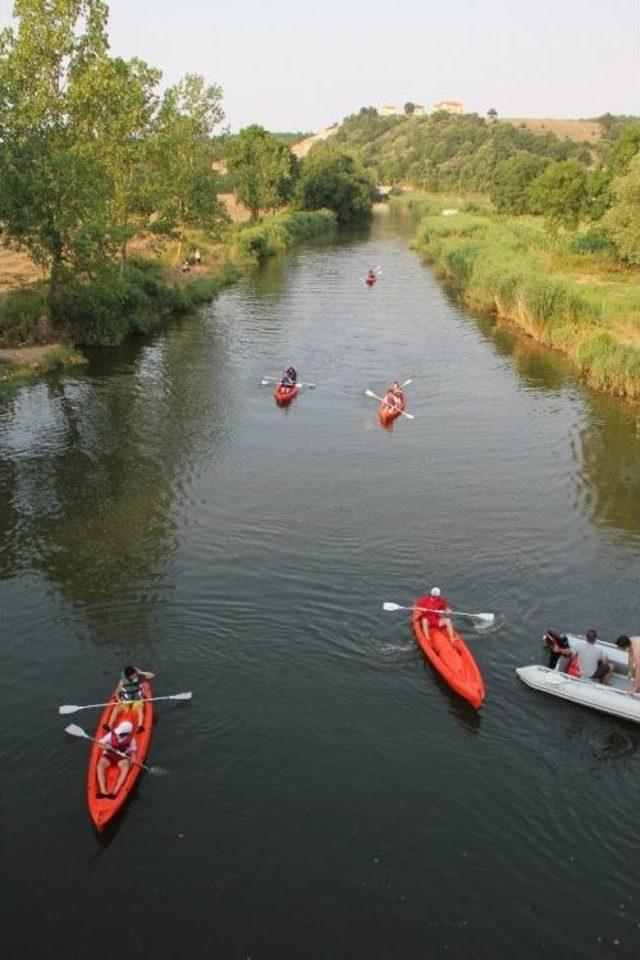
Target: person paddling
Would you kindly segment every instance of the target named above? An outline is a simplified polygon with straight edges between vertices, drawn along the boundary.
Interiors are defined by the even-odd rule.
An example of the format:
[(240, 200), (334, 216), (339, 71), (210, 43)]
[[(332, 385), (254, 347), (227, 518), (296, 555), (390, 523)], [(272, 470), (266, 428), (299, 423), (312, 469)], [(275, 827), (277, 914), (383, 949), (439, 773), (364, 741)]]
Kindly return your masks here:
[(398, 381), (394, 381), (390, 389), (397, 401), (398, 405), (405, 405), (405, 395), (403, 390), (401, 386)]
[(627, 675), (630, 682), (629, 694), (634, 694), (640, 692), (640, 636), (636, 636), (630, 637), (626, 635), (620, 635), (615, 642), (620, 649), (627, 651), (628, 655), (628, 671)]
[[(115, 798), (125, 779), (132, 763), (137, 760), (137, 744), (133, 732), (133, 724), (129, 721), (122, 721), (115, 729), (107, 733), (99, 742), (103, 748), (103, 754), (98, 762), (96, 771), (98, 783), (98, 798), (106, 797)], [(107, 769), (113, 765), (117, 765), (119, 769), (118, 778), (111, 791), (107, 791), (105, 777)]]
[(367, 280), (371, 282), (374, 282), (377, 278), (375, 273), (373, 269), (370, 269), (368, 273)]
[(289, 366), (284, 372), (280, 380), (280, 384), (284, 389), (289, 391), (293, 389), (297, 381), (297, 371), (293, 366)]
[(419, 598), (415, 603), (414, 608), (424, 613), (421, 620), (425, 635), (426, 640), (429, 641), (429, 632), (431, 627), (440, 629), (445, 628), (452, 643), (455, 639), (451, 619), (443, 615), (451, 610), (447, 600), (443, 596), (439, 587), (433, 587), (430, 591), (429, 595)]
[(154, 679), (155, 674), (149, 671), (145, 671), (133, 666), (125, 666), (116, 690), (118, 701), (111, 712), (108, 723), (102, 726), (110, 733), (119, 714), (123, 712), (134, 712), (137, 719), (138, 733), (143, 732), (144, 710), (142, 684), (144, 680)]

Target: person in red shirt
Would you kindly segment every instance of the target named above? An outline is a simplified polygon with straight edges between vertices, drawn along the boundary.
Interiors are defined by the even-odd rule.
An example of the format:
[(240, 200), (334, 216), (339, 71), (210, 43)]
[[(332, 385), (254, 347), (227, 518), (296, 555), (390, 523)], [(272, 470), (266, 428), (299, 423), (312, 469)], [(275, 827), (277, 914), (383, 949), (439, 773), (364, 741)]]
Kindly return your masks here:
[(429, 640), (429, 631), (430, 627), (439, 628), (446, 628), (450, 639), (453, 643), (454, 639), (453, 627), (450, 618), (441, 614), (451, 611), (447, 601), (442, 595), (440, 588), (433, 586), (429, 595), (420, 598), (416, 601), (415, 608), (425, 612), (421, 620), (426, 639)]

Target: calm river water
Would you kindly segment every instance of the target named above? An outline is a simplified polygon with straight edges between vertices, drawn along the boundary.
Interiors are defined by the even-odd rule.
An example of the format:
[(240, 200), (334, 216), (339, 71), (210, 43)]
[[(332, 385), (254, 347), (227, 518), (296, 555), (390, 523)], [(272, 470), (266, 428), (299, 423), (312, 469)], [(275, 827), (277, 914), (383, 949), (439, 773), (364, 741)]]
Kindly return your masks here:
[[(260, 960), (299, 958), (636, 958), (640, 955), (639, 820), (640, 729), (533, 692), (519, 683), (513, 668), (541, 657), (540, 637), (548, 625), (581, 631), (595, 624), (604, 638), (640, 630), (640, 443), (633, 411), (583, 390), (563, 360), (461, 311), (409, 248), (409, 225), (380, 216), (369, 231), (299, 249), (223, 295), (203, 313), (122, 350), (96, 351), (82, 373), (29, 385), (0, 401), (0, 581), (4, 734), (3, 869), (4, 944), (12, 957), (192, 956)], [(166, 775), (144, 778), (116, 828), (96, 838), (85, 805), (86, 743), (65, 738), (57, 704), (101, 702), (127, 660), (157, 672), (156, 694), (194, 690), (192, 705), (159, 704), (150, 758)], [(477, 714), (439, 682), (413, 643), (407, 618), (381, 612), (383, 599), (407, 604), (434, 583), (461, 609), (499, 612), (503, 626), (488, 636), (466, 635), (487, 681), (486, 705)], [(383, 431), (365, 388), (380, 392), (392, 377), (414, 378), (407, 395), (414, 418)], [(282, 411), (259, 381), (290, 362), (318, 385)], [(371, 290), (358, 281), (370, 266), (382, 266), (382, 280)], [(71, 718), (92, 732), (98, 715), (90, 710)]]

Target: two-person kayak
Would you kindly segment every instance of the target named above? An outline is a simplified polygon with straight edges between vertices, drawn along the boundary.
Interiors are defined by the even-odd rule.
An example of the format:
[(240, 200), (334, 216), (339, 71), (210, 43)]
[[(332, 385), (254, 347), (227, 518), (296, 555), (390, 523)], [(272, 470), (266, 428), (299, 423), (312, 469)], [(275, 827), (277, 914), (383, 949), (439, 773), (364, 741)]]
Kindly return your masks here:
[[(90, 754), (87, 778), (87, 800), (90, 816), (98, 832), (102, 832), (124, 805), (136, 784), (149, 749), (153, 724), (153, 704), (149, 699), (152, 695), (150, 682), (145, 680), (141, 687), (144, 696), (142, 732), (137, 731), (138, 717), (134, 711), (123, 709), (118, 715), (118, 723), (128, 719), (132, 724), (137, 747), (136, 752), (136, 762), (130, 764), (126, 777), (115, 797), (110, 792), (118, 779), (119, 767), (114, 761), (105, 772), (106, 795), (100, 794), (97, 772), (98, 764), (104, 753), (104, 747), (94, 741)], [(114, 705), (119, 704), (124, 707), (123, 702), (117, 698), (117, 687), (109, 704), (104, 708), (98, 723), (94, 739), (99, 740), (105, 736), (104, 725), (108, 724)]]

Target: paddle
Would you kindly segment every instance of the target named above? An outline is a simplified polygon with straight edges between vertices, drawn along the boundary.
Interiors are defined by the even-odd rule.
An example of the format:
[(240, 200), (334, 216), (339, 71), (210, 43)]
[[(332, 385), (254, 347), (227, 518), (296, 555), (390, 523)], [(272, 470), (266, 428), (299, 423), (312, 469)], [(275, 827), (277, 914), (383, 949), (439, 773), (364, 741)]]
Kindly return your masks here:
[(150, 767), (136, 760), (133, 760), (124, 753), (109, 745), (101, 744), (100, 741), (90, 736), (80, 726), (73, 724), (69, 724), (64, 731), (72, 736), (86, 739), (98, 744), (104, 748), (118, 755), (143, 769), (151, 774), (155, 774), (163, 772), (160, 767)]
[[(366, 391), (366, 395), (372, 398), (376, 399), (381, 403), (387, 403), (384, 399), (373, 393), (371, 390), (367, 389)], [(407, 413), (403, 410), (398, 411), (404, 416), (411, 420), (414, 419), (414, 415)], [(389, 409), (394, 409), (393, 407)]]
[[(59, 707), (59, 714), (64, 715), (71, 714), (85, 709), (96, 708), (112, 705), (121, 705), (127, 701), (110, 701), (105, 703), (92, 704), (79, 706), (66, 704)], [(173, 695), (169, 695), (144, 699), (135, 702), (155, 702), (161, 700), (175, 700), (182, 701), (191, 700), (193, 695), (191, 691)]]
[[(267, 385), (280, 383), (282, 377), (263, 377), (261, 381), (261, 385)], [(316, 385), (315, 383), (300, 381), (295, 382), (300, 386), (306, 386), (311, 389), (315, 389)]]
[[(468, 617), (473, 619), (477, 619), (486, 624), (493, 624), (495, 621), (495, 614), (491, 613), (472, 613), (452, 610), (448, 611), (429, 611), (425, 610), (424, 612), (430, 612), (439, 613), (443, 616), (455, 615)], [(423, 609), (415, 606), (410, 607), (402, 606), (392, 602), (383, 602), (383, 609), (388, 612), (401, 611), (413, 611)]]

